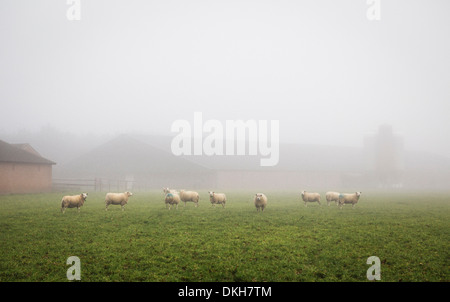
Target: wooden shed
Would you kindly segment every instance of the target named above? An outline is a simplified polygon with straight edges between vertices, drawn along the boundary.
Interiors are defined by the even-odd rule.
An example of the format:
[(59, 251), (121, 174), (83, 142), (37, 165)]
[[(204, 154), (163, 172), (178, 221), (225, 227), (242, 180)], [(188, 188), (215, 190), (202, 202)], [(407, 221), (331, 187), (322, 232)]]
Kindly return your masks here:
[(0, 140), (0, 194), (23, 193), (30, 193), (47, 192), (51, 190), (52, 186), (52, 166), (56, 163), (43, 157), (28, 144), (17, 144), (19, 145), (10, 144)]

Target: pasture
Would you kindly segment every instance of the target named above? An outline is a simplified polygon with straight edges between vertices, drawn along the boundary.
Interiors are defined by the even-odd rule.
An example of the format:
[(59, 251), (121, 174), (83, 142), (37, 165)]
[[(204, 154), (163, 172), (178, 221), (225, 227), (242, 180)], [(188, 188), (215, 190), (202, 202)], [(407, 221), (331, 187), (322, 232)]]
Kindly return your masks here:
[(0, 264), (0, 281), (66, 281), (67, 257), (78, 256), (81, 261), (81, 281), (260, 281), (367, 281), (367, 257), (376, 256), (381, 259), (381, 281), (449, 281), (450, 194), (400, 193), (384, 194), (364, 192), (354, 210), (346, 204), (341, 211), (334, 203), (327, 207), (324, 192), (322, 192), (322, 206), (312, 203), (305, 207), (299, 193), (265, 192), (269, 200), (266, 211), (257, 213), (253, 203), (254, 192), (227, 192), (227, 205), (212, 207), (206, 190), (199, 190), (201, 198), (197, 209), (193, 203), (180, 204), (177, 210), (166, 210), (162, 192), (135, 192), (122, 212), (119, 206), (112, 206), (105, 212), (104, 193), (89, 192), (88, 199), (79, 214), (76, 209), (67, 209), (65, 214), (60, 213), (61, 197), (66, 193), (55, 193), (0, 196), (0, 250), (2, 257)]

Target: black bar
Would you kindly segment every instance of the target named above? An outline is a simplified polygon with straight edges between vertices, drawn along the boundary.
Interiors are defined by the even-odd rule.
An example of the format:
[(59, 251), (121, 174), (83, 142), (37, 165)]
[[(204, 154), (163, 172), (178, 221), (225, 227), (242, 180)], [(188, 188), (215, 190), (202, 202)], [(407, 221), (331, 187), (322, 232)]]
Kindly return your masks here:
[(83, 295), (88, 291), (99, 295), (102, 299), (123, 297), (128, 300), (139, 297), (146, 298), (145, 300), (153, 300), (160, 297), (168, 301), (175, 299), (189, 299), (199, 301), (209, 301), (243, 299), (277, 300), (284, 299), (294, 300), (306, 299), (308, 295), (315, 300), (323, 300), (323, 298), (341, 299), (346, 300), (368, 298), (378, 298), (383, 301), (388, 297), (393, 297), (392, 294), (397, 294), (403, 300), (417, 298), (421, 294), (433, 292), (433, 296), (438, 297), (449, 289), (448, 283), (407, 282), (403, 283), (383, 282), (356, 282), (352, 283), (316, 282), (307, 283), (287, 282), (266, 282), (262, 283), (240, 282), (176, 282), (172, 283), (160, 282), (131, 282), (105, 283), (69, 281), (67, 282), (33, 282), (29, 283), (17, 282), (0, 282), (0, 289), (4, 295), (11, 293), (16, 300), (20, 295), (38, 297), (47, 295), (55, 290), (74, 295), (78, 293)]

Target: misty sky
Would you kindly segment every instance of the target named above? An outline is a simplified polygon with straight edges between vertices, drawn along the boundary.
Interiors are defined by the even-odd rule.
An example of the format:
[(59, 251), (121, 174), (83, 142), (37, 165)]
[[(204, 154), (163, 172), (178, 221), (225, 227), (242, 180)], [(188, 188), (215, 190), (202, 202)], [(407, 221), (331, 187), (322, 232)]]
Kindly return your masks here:
[(0, 0), (0, 133), (13, 133), (22, 129), (37, 130), (46, 125), (74, 133), (114, 133), (133, 132), (169, 134), (171, 125), (177, 119), (193, 120), (194, 111), (202, 111), (204, 119), (260, 119), (280, 121), (280, 141), (287, 142), (355, 146), (362, 146), (364, 136), (375, 132), (382, 123), (391, 124), (395, 132), (403, 136), (407, 148), (427, 150), (450, 157), (450, 0), (381, 0), (381, 21), (369, 21), (366, 16), (368, 6), (366, 0), (250, 1), (197, 1), (81, 0), (81, 21), (69, 21), (66, 16), (69, 5), (59, 0)]

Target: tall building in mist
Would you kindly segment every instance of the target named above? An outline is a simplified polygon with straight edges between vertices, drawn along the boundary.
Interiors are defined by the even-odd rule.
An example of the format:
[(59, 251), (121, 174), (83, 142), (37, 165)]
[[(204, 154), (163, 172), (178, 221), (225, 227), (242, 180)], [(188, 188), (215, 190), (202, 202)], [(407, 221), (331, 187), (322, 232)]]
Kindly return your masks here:
[(398, 187), (402, 187), (403, 183), (404, 159), (404, 146), (402, 137), (393, 133), (392, 125), (381, 125), (375, 135), (365, 137), (364, 142), (364, 151), (366, 159), (366, 166), (371, 180), (380, 187), (393, 188)]

